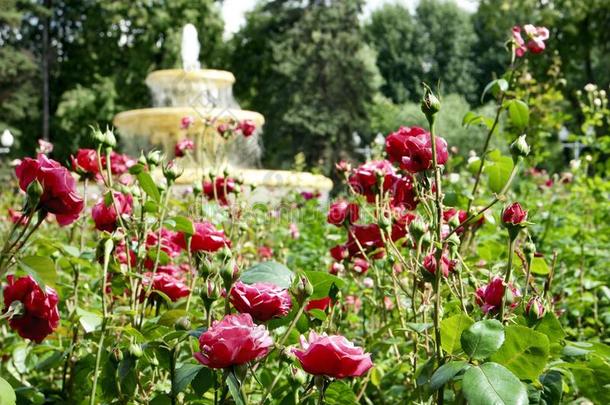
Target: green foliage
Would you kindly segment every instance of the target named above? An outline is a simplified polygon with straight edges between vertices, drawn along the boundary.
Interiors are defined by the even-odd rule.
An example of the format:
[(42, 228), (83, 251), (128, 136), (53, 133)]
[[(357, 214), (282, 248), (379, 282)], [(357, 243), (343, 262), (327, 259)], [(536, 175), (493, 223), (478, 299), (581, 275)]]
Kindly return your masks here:
[(471, 359), (484, 359), (492, 355), (501, 347), (504, 342), (505, 338), (504, 328), (500, 322), (496, 320), (486, 320), (477, 322), (467, 329), (461, 335), (461, 344), (464, 351)]
[(263, 282), (272, 283), (284, 288), (288, 288), (292, 283), (295, 274), (287, 267), (279, 263), (272, 261), (266, 261), (257, 264), (244, 271), (240, 276), (240, 280), (246, 284), (250, 284)]
[(528, 399), (525, 387), (513, 374), (501, 365), (494, 363), (485, 363), (481, 365), (471, 367), (465, 372), (463, 380), (464, 394), (470, 405), (485, 405), (489, 404), (506, 405), (523, 405), (528, 404)]

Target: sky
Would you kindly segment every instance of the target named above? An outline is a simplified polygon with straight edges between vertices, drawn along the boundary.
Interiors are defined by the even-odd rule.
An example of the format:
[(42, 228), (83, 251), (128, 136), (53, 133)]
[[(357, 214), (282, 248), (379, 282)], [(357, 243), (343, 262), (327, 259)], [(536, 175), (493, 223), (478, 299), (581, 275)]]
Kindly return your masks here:
[[(230, 37), (233, 33), (237, 32), (244, 22), (244, 16), (246, 12), (254, 8), (257, 0), (224, 0), (222, 8), (222, 14), (225, 21), (225, 36)], [(412, 10), (416, 7), (418, 0), (367, 0), (364, 9), (364, 17), (368, 16), (374, 10), (386, 3), (397, 3), (402, 4)], [(477, 0), (456, 0), (456, 3), (462, 8), (473, 13), (477, 6)]]

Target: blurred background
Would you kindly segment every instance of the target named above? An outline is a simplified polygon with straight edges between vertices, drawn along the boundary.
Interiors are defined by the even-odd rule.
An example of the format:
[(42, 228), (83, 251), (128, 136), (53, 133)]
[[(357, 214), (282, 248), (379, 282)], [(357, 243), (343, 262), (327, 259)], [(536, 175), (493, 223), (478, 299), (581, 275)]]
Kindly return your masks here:
[(229, 70), (236, 75), (235, 95), (242, 107), (265, 115), (263, 165), (270, 168), (299, 168), (327, 174), (339, 158), (364, 159), (378, 134), (384, 135), (402, 125), (425, 124), (418, 104), (423, 80), (439, 90), (443, 102), (438, 131), (464, 158), (471, 149), (480, 149), (482, 130), (462, 127), (462, 118), (469, 110), (484, 111), (490, 108), (479, 99), (486, 83), (504, 73), (510, 57), (504, 46), (514, 24), (546, 25), (552, 31), (544, 54), (527, 59), (526, 73), (519, 80), (529, 82), (527, 98), (532, 114), (529, 136), (541, 167), (551, 171), (560, 170), (572, 156), (566, 155), (565, 141), (585, 131), (590, 140), (608, 132), (607, 120), (591, 124), (591, 115), (582, 107), (587, 104), (587, 83), (607, 90), (610, 78), (610, 0), (420, 0), (225, 0), (144, 0), (122, 1), (98, 0), (0, 0), (0, 132), (9, 129), (16, 139), (10, 153), (14, 156), (33, 153), (40, 137), (55, 144), (54, 156), (63, 161), (80, 146), (86, 146), (90, 125), (109, 126), (115, 113), (152, 104), (144, 79), (150, 71), (180, 66), (180, 38), (183, 25), (190, 22), (198, 28), (202, 67)]

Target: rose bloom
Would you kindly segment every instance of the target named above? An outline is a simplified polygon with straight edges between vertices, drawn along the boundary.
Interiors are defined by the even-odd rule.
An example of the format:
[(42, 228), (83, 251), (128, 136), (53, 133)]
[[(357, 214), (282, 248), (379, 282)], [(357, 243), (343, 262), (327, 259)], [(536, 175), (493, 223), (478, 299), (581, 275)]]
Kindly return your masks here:
[[(463, 210), (458, 210), (452, 207), (447, 209), (443, 213), (443, 218), (445, 222), (449, 222), (456, 214), (460, 224), (464, 223), (468, 217), (467, 211)], [(480, 218), (475, 221), (470, 221), (469, 226), (478, 227), (482, 225), (485, 221), (485, 217), (481, 214)], [(461, 226), (457, 228), (456, 232), (459, 236), (464, 232), (464, 228), (465, 227)]]
[(385, 192), (389, 190), (392, 197), (391, 202), (392, 207), (403, 208), (411, 210), (415, 210), (418, 204), (416, 193), (413, 184), (413, 180), (412, 176), (409, 175), (405, 176), (387, 176), (384, 185)]
[(38, 152), (42, 154), (47, 154), (51, 153), (54, 149), (54, 145), (52, 143), (42, 139), (38, 139)]
[(361, 274), (365, 274), (368, 270), (370, 265), (369, 264), (364, 258), (355, 258), (353, 264), (352, 268), (356, 273)]
[(327, 217), (327, 223), (340, 227), (347, 221), (349, 223), (355, 223), (359, 218), (359, 208), (357, 204), (348, 202), (343, 200), (339, 200), (341, 201), (336, 201), (330, 206)]
[(228, 201), (227, 199), (228, 195), (236, 191), (237, 187), (235, 180), (231, 178), (217, 177), (214, 182), (207, 180), (203, 182), (203, 192), (208, 200), (216, 200), (222, 205), (228, 205)]
[[(124, 154), (120, 154), (113, 151), (110, 154), (110, 159), (111, 173), (114, 175), (121, 175), (128, 172), (129, 168), (136, 164), (136, 162), (133, 158), (129, 156)], [(104, 157), (104, 165), (105, 163), (105, 159)]]
[(173, 302), (189, 295), (190, 291), (189, 287), (181, 280), (169, 274), (163, 272), (159, 272), (153, 275), (151, 272), (145, 272), (142, 282), (143, 290), (139, 301), (144, 301), (146, 291), (151, 279), (153, 280), (152, 289), (154, 291), (158, 291), (164, 294)]
[[(476, 299), (477, 305), (479, 305), (484, 313), (494, 312), (498, 311), (501, 304), (505, 289), (503, 279), (499, 277), (495, 277), (490, 283), (476, 290)], [(520, 297), (520, 291), (510, 284), (510, 289), (513, 297)], [(515, 307), (519, 304), (515, 301), (511, 302), (507, 300), (511, 308)]]
[(408, 233), (408, 227), (417, 217), (416, 213), (409, 212), (402, 209), (393, 209), (392, 213), (393, 217), (393, 221), (391, 235), (392, 241), (397, 241), (405, 237)]
[(526, 45), (525, 47), (525, 42), (521, 34), (521, 27), (515, 25), (512, 29), (512, 41), (514, 45), (515, 49), (515, 55), (518, 57), (523, 57), (527, 50)]
[[(118, 227), (118, 216), (114, 205), (109, 197), (107, 206), (105, 197), (101, 197), (92, 209), (92, 215), (96, 228), (101, 231), (113, 232)], [(131, 195), (115, 192), (114, 195), (114, 199), (121, 216), (129, 216), (132, 212), (133, 200)]]
[(542, 53), (545, 49), (545, 42), (549, 37), (549, 30), (545, 27), (536, 27), (531, 24), (528, 24), (523, 27), (528, 39), (526, 46), (529, 51), (535, 54)]
[(258, 249), (258, 254), (260, 258), (265, 259), (269, 259), (273, 258), (273, 250), (271, 247), (265, 246), (260, 246)]
[(518, 202), (515, 202), (505, 208), (502, 214), (502, 223), (510, 225), (519, 225), (527, 220), (527, 211), (522, 208)]
[(290, 295), (286, 289), (277, 286), (271, 283), (256, 283), (248, 285), (238, 280), (230, 291), (230, 300), (234, 307), (241, 313), (246, 313), (251, 315), (256, 321), (265, 322), (273, 318), (278, 318), (286, 316), (292, 307), (292, 303)]
[(92, 178), (99, 173), (98, 155), (96, 150), (92, 149), (78, 149), (76, 156), (71, 156), (72, 170), (84, 177), (88, 178)]
[(5, 313), (14, 301), (20, 301), (23, 305), (23, 314), (14, 316), (9, 320), (9, 324), (12, 329), (16, 330), (21, 337), (33, 340), (38, 343), (41, 342), (59, 326), (59, 313), (57, 308), (58, 298), (56, 291), (50, 287), (47, 286), (44, 291), (31, 276), (26, 276), (15, 280), (13, 275), (7, 276), (8, 284), (4, 289), (4, 295)]
[[(215, 252), (226, 246), (227, 247), (231, 246), (230, 240), (225, 236), (224, 231), (216, 229), (214, 225), (209, 222), (194, 222), (195, 233), (191, 235), (190, 246), (191, 251), (196, 251)], [(178, 233), (175, 240), (178, 245), (184, 249), (187, 249), (187, 244), (186, 235), (183, 233)]]
[(351, 188), (357, 193), (365, 196), (368, 202), (371, 203), (375, 202), (375, 196), (379, 190), (378, 177), (384, 178), (382, 185), (385, 185), (387, 178), (393, 185), (392, 177), (395, 173), (394, 169), (390, 162), (386, 160), (368, 162), (354, 169), (349, 177), (348, 181)]
[(250, 137), (255, 132), (256, 128), (254, 121), (250, 120), (244, 120), (239, 123), (238, 128), (244, 137)]
[(187, 151), (192, 150), (193, 150), (195, 145), (193, 141), (189, 139), (184, 139), (176, 143), (174, 151), (176, 157), (183, 157), (185, 156)]
[(180, 253), (183, 248), (177, 241), (179, 238), (179, 233), (169, 230), (165, 228), (162, 228), (156, 232), (152, 232), (147, 235), (146, 243), (146, 247), (149, 251), (151, 250), (155, 251), (159, 242), (159, 238), (161, 238), (160, 247), (161, 251), (165, 252), (170, 258), (176, 257)]
[[(444, 277), (446, 277), (455, 269), (456, 263), (455, 261), (448, 258), (446, 254), (443, 254), (441, 260), (441, 270)], [(431, 274), (435, 274), (437, 266), (436, 258), (434, 252), (425, 257), (422, 264), (425, 269)]]
[(322, 311), (326, 311), (326, 309), (330, 307), (333, 303), (330, 297), (324, 297), (324, 298), (313, 300), (308, 301), (305, 308), (305, 311), (309, 311), (313, 309), (317, 309)]
[(373, 365), (369, 353), (365, 353), (363, 349), (348, 341), (345, 337), (338, 335), (318, 335), (311, 330), (308, 341), (301, 335), (301, 344), (302, 350), (296, 349), (292, 350), (306, 372), (315, 375), (322, 375), (333, 378), (340, 379), (348, 377), (357, 377), (362, 375), (368, 371)]
[[(381, 230), (377, 224), (371, 224), (367, 225), (352, 225), (349, 229), (347, 246), (350, 257), (362, 257), (362, 252), (360, 246), (367, 253), (379, 250), (385, 247), (381, 234)], [(381, 251), (376, 253), (373, 258), (379, 258), (383, 256), (385, 252)]]
[(200, 351), (193, 356), (202, 364), (208, 367), (218, 369), (241, 365), (261, 358), (267, 355), (273, 344), (272, 339), (264, 325), (256, 326), (248, 313), (238, 315), (227, 315), (220, 321), (214, 321), (211, 327), (199, 337)]
[(76, 192), (76, 182), (68, 170), (59, 163), (47, 157), (46, 155), (40, 154), (36, 159), (28, 158), (23, 159), (19, 165), (15, 168), (15, 173), (19, 180), (19, 186), (23, 191), (27, 191), (27, 187), (35, 180), (39, 181), (43, 189), (37, 208), (47, 213), (55, 214), (58, 223), (62, 226), (68, 225), (75, 221), (79, 216), (84, 207), (83, 200)]
[[(391, 162), (398, 162), (401, 168), (412, 173), (420, 172), (429, 169), (432, 165), (432, 146), (430, 133), (419, 127), (401, 127), (399, 130), (389, 135), (386, 139), (386, 151)], [(447, 143), (442, 137), (436, 137), (436, 152), (438, 165), (443, 165), (448, 159)]]
[(190, 116), (186, 116), (181, 118), (180, 128), (183, 129), (188, 129), (195, 121), (194, 117)]

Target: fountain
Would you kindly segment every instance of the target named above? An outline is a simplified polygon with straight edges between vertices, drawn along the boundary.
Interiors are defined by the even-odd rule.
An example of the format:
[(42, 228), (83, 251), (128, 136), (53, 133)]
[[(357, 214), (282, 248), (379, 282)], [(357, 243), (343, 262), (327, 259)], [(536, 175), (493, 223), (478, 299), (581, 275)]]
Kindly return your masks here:
[[(303, 172), (260, 169), (261, 144), (260, 139), (264, 118), (260, 113), (241, 109), (233, 96), (232, 87), (236, 79), (231, 72), (200, 68), (199, 59), (200, 46), (196, 29), (191, 23), (183, 28), (181, 51), (183, 69), (174, 69), (153, 71), (147, 77), (145, 82), (151, 91), (154, 107), (122, 112), (116, 115), (113, 123), (121, 135), (123, 149), (128, 153), (138, 154), (140, 150), (149, 150), (156, 147), (163, 149), (168, 156), (173, 156), (175, 144), (184, 139), (192, 139), (195, 145), (193, 152), (180, 160), (185, 169), (184, 174), (178, 179), (178, 183), (189, 184), (201, 180), (204, 174), (211, 172), (218, 176), (227, 171), (230, 176), (239, 178), (247, 185), (255, 186), (249, 197), (251, 201), (265, 201), (276, 200), (289, 192), (309, 191), (319, 193), (324, 199), (332, 187), (332, 181), (324, 176)], [(257, 127), (254, 133), (246, 137), (231, 130), (245, 121)], [(221, 136), (219, 128), (229, 128), (229, 136)]]

